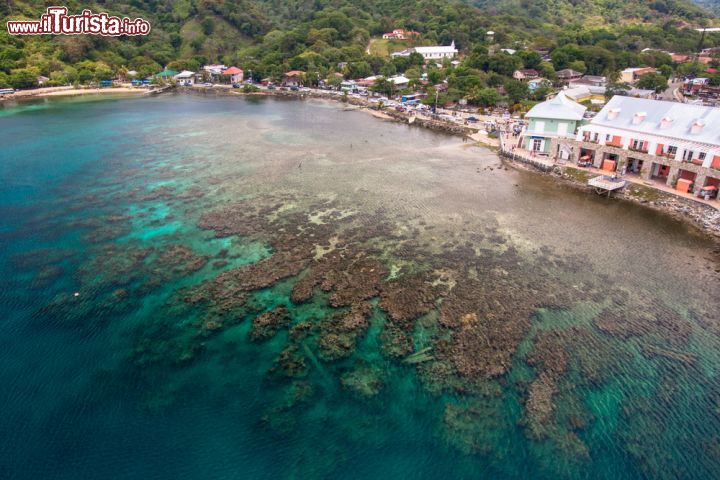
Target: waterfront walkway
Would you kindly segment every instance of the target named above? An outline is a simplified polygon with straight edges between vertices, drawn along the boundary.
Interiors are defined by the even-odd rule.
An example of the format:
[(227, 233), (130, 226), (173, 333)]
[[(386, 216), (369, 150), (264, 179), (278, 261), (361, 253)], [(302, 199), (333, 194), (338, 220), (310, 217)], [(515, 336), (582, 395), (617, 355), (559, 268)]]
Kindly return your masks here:
[[(664, 181), (658, 180), (657, 181), (644, 179), (638, 175), (629, 173), (618, 177), (627, 182), (651, 188), (683, 198), (695, 201), (712, 207), (720, 211), (720, 202), (716, 199), (706, 200), (690, 193), (681, 192), (667, 185)], [(558, 161), (557, 165), (571, 167), (581, 171), (599, 175), (607, 174), (607, 172), (595, 167), (581, 167), (574, 164), (559, 163)]]

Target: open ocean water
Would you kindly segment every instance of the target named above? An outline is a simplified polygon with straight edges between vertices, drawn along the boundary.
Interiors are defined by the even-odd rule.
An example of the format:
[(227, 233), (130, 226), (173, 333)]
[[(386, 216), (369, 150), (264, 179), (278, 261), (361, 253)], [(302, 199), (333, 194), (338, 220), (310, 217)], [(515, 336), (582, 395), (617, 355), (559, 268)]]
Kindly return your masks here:
[(684, 224), (637, 206), (568, 189), (543, 176), (507, 168), (490, 150), (464, 145), (459, 139), (376, 119), (326, 102), (165, 96), (153, 98), (67, 99), (4, 106), (0, 119), (0, 479), (146, 478), (418, 478), (720, 478), (720, 263), (717, 247)]

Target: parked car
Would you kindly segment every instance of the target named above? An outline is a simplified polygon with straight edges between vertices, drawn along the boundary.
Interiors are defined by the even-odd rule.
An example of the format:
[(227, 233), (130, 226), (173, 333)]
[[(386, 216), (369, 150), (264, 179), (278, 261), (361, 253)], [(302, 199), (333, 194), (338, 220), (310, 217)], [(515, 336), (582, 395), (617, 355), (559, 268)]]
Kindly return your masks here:
[(290, 89), (292, 91), (299, 91), (299, 87), (297, 86), (291, 86)]
[(278, 88), (275, 85), (271, 84), (270, 83), (267, 87), (268, 90), (275, 90)]
[(240, 88), (241, 86), (241, 85), (237, 83), (233, 83), (232, 86), (232, 88)]
[(209, 82), (205, 82), (203, 85), (206, 87), (212, 87), (213, 85), (213, 84)]

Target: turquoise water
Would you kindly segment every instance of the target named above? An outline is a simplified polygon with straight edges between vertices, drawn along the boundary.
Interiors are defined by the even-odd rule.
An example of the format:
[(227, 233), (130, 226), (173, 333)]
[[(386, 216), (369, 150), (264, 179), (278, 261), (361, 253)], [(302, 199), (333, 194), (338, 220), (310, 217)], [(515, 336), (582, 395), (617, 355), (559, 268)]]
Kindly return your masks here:
[(698, 234), (668, 217), (631, 205), (565, 190), (544, 177), (504, 168), (491, 151), (466, 147), (455, 138), (381, 121), (322, 102), (160, 96), (156, 98), (95, 100), (70, 99), (0, 109), (0, 406), (0, 478), (712, 478), (720, 476), (720, 348), (718, 250)]

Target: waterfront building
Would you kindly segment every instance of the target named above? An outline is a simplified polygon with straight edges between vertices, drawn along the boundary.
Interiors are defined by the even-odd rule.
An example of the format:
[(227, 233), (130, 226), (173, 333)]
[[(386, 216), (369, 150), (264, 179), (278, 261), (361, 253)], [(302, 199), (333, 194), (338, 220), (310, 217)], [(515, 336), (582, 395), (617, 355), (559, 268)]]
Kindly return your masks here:
[[(551, 140), (555, 138), (571, 139), (575, 138), (575, 132), (585, 113), (586, 107), (575, 102), (566, 97), (565, 93), (561, 91), (552, 99), (535, 105), (524, 117), (528, 122), (527, 128), (523, 133), (522, 141), (524, 148), (537, 154), (549, 154), (551, 150)], [(560, 158), (570, 158), (571, 150), (564, 150), (559, 154)]]
[(302, 85), (302, 77), (304, 76), (305, 72), (298, 70), (293, 70), (286, 72), (283, 76), (282, 84), (285, 86), (294, 87)]
[(230, 84), (239, 84), (243, 82), (244, 76), (244, 71), (238, 67), (232, 66), (222, 72), (223, 76), (230, 76)]
[(720, 186), (720, 109), (711, 107), (615, 95), (607, 104), (588, 124), (581, 126), (574, 141), (558, 140), (551, 149), (570, 144), (574, 151), (574, 161), (621, 174), (635, 174), (650, 181), (661, 182), (681, 191), (698, 193), (705, 187)]
[(174, 79), (174, 77), (180, 72), (178, 72), (174, 70), (166, 69), (162, 71), (155, 75), (156, 78), (164, 80)]
[(195, 72), (189, 71), (190, 70), (185, 70), (174, 76), (175, 81), (182, 86), (190, 86), (194, 85), (195, 81)]
[(202, 81), (208, 79), (214, 82), (218, 82), (223, 72), (228, 68), (222, 64), (214, 64), (212, 65), (206, 65), (202, 67), (203, 73), (196, 75), (196, 81)]

